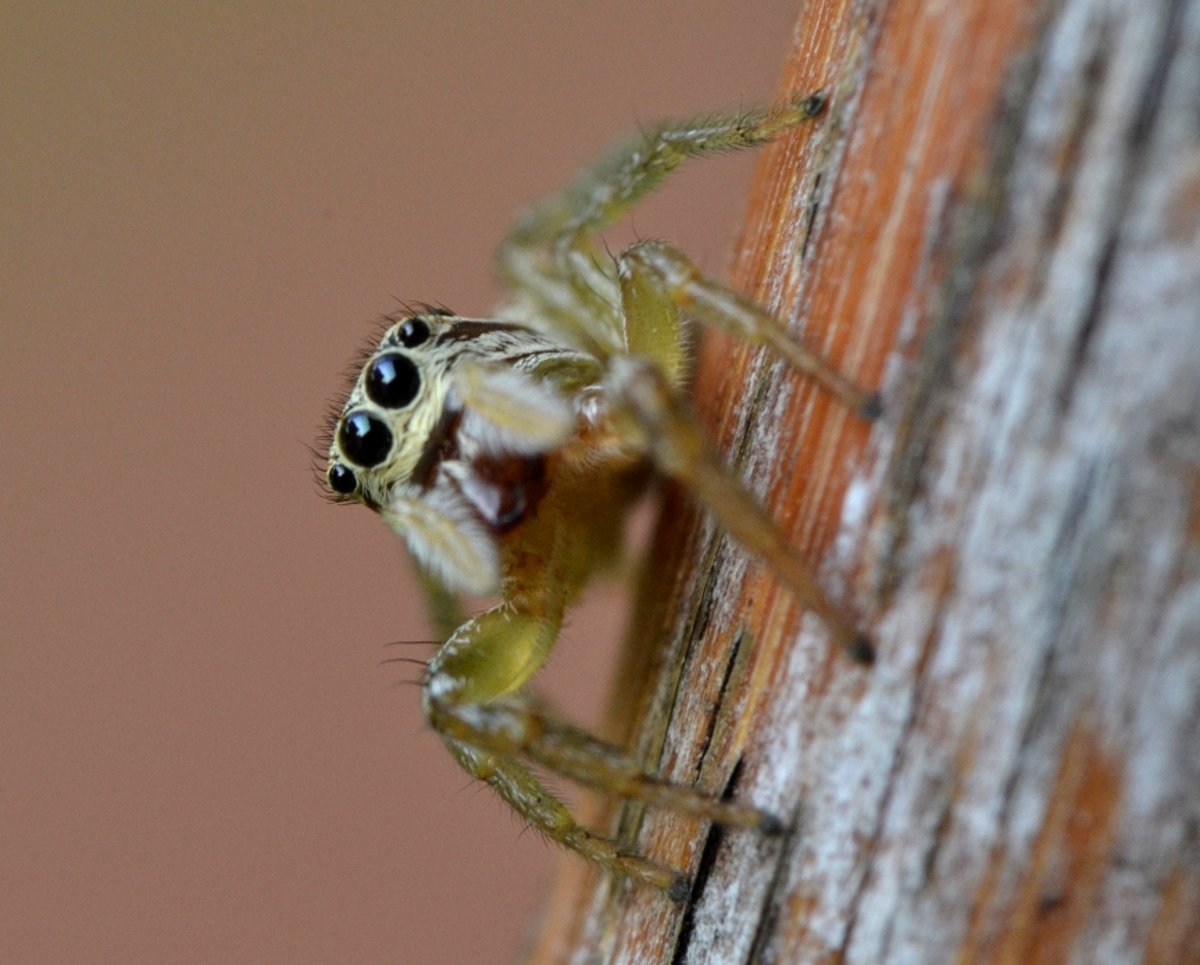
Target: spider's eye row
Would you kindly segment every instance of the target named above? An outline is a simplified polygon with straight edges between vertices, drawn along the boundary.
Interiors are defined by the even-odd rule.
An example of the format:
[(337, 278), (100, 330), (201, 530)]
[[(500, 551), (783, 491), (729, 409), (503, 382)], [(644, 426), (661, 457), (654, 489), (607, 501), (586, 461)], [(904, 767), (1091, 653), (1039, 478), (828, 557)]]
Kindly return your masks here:
[(365, 382), (366, 395), (376, 404), (388, 409), (398, 409), (409, 405), (416, 397), (420, 389), (421, 377), (416, 365), (406, 355), (399, 353), (388, 353), (377, 358), (368, 365)]
[(338, 443), (343, 454), (352, 462), (363, 467), (373, 467), (383, 462), (387, 457), (392, 447), (393, 440), (391, 431), (383, 422), (364, 411), (355, 411), (344, 417), (338, 431)]
[(333, 491), (343, 495), (350, 495), (357, 489), (357, 477), (353, 470), (341, 463), (334, 463), (329, 469), (327, 473), (328, 484)]
[(426, 322), (416, 316), (405, 321), (400, 327), (397, 333), (400, 343), (407, 348), (412, 348), (420, 345), (427, 341), (430, 335), (430, 329)]

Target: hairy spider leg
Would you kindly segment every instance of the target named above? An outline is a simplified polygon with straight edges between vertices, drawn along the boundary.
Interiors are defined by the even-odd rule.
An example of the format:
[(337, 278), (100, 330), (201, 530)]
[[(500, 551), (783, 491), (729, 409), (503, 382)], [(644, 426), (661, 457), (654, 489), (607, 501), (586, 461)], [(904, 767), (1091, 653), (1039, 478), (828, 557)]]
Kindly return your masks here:
[(452, 755), (467, 772), (489, 784), (513, 809), (548, 837), (590, 861), (644, 884), (663, 890), (676, 904), (685, 901), (691, 888), (689, 877), (679, 872), (622, 850), (612, 840), (596, 834), (576, 822), (562, 802), (547, 789), (531, 770), (514, 757), (507, 757), (480, 750), (464, 742), (448, 739), (446, 743)]
[(662, 242), (645, 242), (622, 254), (618, 268), (629, 353), (613, 357), (609, 363), (609, 387), (627, 417), (627, 432), (640, 440), (660, 470), (680, 481), (711, 512), (730, 535), (763, 560), (804, 605), (819, 615), (839, 645), (855, 660), (870, 664), (875, 652), (868, 638), (857, 630), (853, 616), (830, 599), (776, 525), (740, 480), (721, 463), (685, 399), (676, 375), (682, 353), (680, 311), (755, 344), (767, 346), (804, 373), (816, 379), (853, 410), (867, 418), (878, 416), (879, 398), (852, 383), (792, 338), (775, 319), (737, 294), (703, 276), (683, 254)]
[(629, 354), (642, 354), (654, 360), (662, 371), (678, 384), (674, 374), (682, 355), (682, 338), (679, 332), (679, 314), (732, 335), (749, 344), (766, 347), (805, 376), (813, 379), (852, 411), (869, 421), (880, 417), (883, 405), (877, 392), (866, 390), (831, 366), (821, 355), (806, 346), (775, 318), (748, 299), (716, 281), (706, 278), (689, 258), (668, 242), (650, 241), (631, 246), (618, 260), (618, 273)]
[[(500, 250), (501, 269), (510, 283), (532, 292), (541, 309), (579, 335), (599, 354), (614, 361), (629, 353), (652, 359), (672, 388), (682, 387), (687, 373), (680, 313), (769, 349), (821, 384), (852, 410), (871, 420), (880, 414), (879, 397), (852, 382), (747, 299), (704, 277), (687, 258), (669, 245), (653, 242), (636, 245), (618, 259), (618, 291), (615, 296), (604, 287), (611, 284), (590, 252), (590, 236), (616, 221), (689, 157), (758, 146), (822, 112), (825, 98), (817, 93), (779, 110), (762, 110), (655, 128), (615, 150), (562, 191), (536, 206), (515, 228)], [(860, 661), (870, 662), (873, 650), (843, 609), (832, 603), (744, 487), (719, 465), (683, 404), (664, 405), (664, 394), (655, 410), (639, 413), (648, 428), (660, 423), (692, 457), (680, 463), (664, 451), (671, 443), (659, 435), (649, 451), (663, 469), (690, 486), (732, 535), (765, 560), (803, 602), (822, 617), (839, 643)]]
[(689, 882), (685, 875), (621, 848), (616, 842), (581, 826), (565, 806), (521, 759), (608, 795), (637, 800), (695, 818), (772, 834), (782, 832), (783, 826), (777, 817), (749, 806), (723, 800), (694, 787), (670, 783), (646, 774), (628, 754), (586, 732), (529, 709), (518, 699), (462, 706), (430, 698), (427, 714), (460, 764), (474, 776), (485, 781), (541, 832), (583, 856), (678, 897), (687, 893)]
[(611, 288), (611, 279), (597, 264), (591, 237), (615, 223), (689, 158), (759, 147), (795, 127), (822, 114), (826, 101), (824, 92), (813, 93), (780, 108), (763, 108), (654, 126), (615, 148), (561, 191), (543, 200), (519, 220), (497, 252), (501, 276), (514, 292), (523, 292), (535, 302), (529, 314), (549, 317), (589, 347), (607, 354), (622, 351), (618, 298)]
[(718, 521), (727, 533), (765, 562), (803, 605), (818, 614), (835, 640), (855, 660), (866, 665), (874, 662), (874, 648), (869, 638), (858, 630), (851, 614), (828, 597), (805, 562), (799, 559), (782, 533), (738, 479), (724, 467), (712, 449), (703, 430), (682, 398), (669, 387), (655, 367), (641, 359), (616, 359), (613, 366), (612, 390), (622, 401), (633, 432), (640, 433), (648, 452), (663, 472), (679, 480)]
[(559, 243), (563, 239), (593, 234), (621, 219), (631, 208), (688, 158), (753, 148), (764, 145), (786, 131), (821, 114), (827, 99), (820, 91), (778, 108), (763, 108), (655, 125), (616, 147), (558, 192), (532, 207), (515, 225), (501, 249), (501, 264), (505, 254), (513, 250)]
[(772, 814), (735, 802), (723, 800), (694, 787), (676, 784), (648, 774), (626, 751), (583, 730), (534, 709), (522, 696), (448, 709), (435, 701), (431, 709), (438, 731), (454, 740), (504, 756), (521, 757), (583, 785), (616, 797), (627, 798), (731, 826), (772, 831), (780, 829), (780, 821)]

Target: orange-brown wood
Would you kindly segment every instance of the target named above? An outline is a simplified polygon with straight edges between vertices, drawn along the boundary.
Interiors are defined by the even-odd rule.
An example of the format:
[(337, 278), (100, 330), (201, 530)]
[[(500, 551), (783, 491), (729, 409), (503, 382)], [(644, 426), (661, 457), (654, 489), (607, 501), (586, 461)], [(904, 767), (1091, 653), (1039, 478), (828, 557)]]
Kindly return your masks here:
[(833, 94), (825, 121), (763, 152), (732, 279), (864, 384), (884, 386), (887, 416), (871, 427), (789, 372), (725, 338), (707, 337), (696, 378), (695, 404), (721, 446), (832, 591), (859, 611), (881, 648), (878, 666), (866, 672), (828, 649), (821, 629), (771, 579), (670, 493), (612, 715), (645, 759), (665, 774), (777, 810), (794, 828), (781, 843), (628, 807), (618, 828), (637, 848), (698, 875), (692, 903), (681, 910), (652, 892), (618, 887), (575, 862), (567, 862), (530, 955), (533, 961), (1024, 961), (1130, 955), (1157, 961), (1200, 961), (1200, 844), (1195, 833), (1200, 786), (1200, 558), (1194, 524), (1200, 465), (1200, 137), (1188, 78), (1200, 75), (1200, 2), (1111, 3), (1102, 14), (1085, 3), (883, 1), (853, 4), (817, 0), (803, 7), (780, 98), (824, 86)]

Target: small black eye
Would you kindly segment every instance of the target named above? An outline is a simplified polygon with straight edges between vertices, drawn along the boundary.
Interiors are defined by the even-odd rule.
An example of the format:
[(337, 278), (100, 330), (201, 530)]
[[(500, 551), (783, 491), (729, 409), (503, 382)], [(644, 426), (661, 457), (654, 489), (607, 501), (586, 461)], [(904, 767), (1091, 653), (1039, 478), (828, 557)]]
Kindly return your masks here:
[(422, 319), (414, 317), (407, 320), (401, 325), (398, 331), (399, 340), (404, 347), (412, 348), (422, 344), (430, 337), (430, 330), (428, 326)]
[(383, 422), (365, 412), (360, 411), (351, 413), (343, 419), (338, 432), (338, 441), (343, 454), (351, 461), (360, 466), (369, 467), (377, 465), (386, 459), (392, 447), (392, 433)]
[(370, 364), (366, 373), (365, 386), (368, 397), (377, 404), (386, 408), (395, 409), (403, 408), (411, 403), (419, 392), (421, 381), (420, 375), (415, 364), (405, 355), (398, 353), (390, 353), (379, 357)]
[(353, 470), (341, 463), (334, 463), (327, 472), (327, 479), (331, 489), (338, 493), (345, 495), (353, 494), (357, 487), (357, 479)]

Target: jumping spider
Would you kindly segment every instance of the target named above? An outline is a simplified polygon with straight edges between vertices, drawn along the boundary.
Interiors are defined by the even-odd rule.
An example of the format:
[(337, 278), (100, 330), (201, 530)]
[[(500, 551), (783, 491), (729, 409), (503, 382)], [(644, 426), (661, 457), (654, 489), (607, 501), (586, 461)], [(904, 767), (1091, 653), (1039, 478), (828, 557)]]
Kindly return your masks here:
[(499, 267), (512, 296), (500, 320), (467, 319), (440, 308), (393, 319), (332, 420), (326, 481), (336, 500), (366, 504), (404, 539), (441, 609), (456, 594), (498, 595), (500, 603), (453, 628), (423, 674), (423, 711), (463, 769), (492, 786), (527, 822), (587, 859), (683, 899), (690, 885), (685, 875), (629, 852), (579, 825), (529, 766), (543, 768), (605, 792), (735, 826), (778, 831), (779, 821), (762, 811), (647, 775), (625, 752), (552, 717), (533, 696), (528, 683), (557, 641), (566, 611), (596, 568), (617, 554), (623, 515), (644, 483), (647, 465), (677, 480), (742, 544), (760, 557), (803, 604), (819, 614), (833, 639), (860, 663), (871, 663), (874, 650), (848, 613), (831, 601), (742, 484), (718, 462), (687, 403), (683, 320), (711, 325), (775, 352), (867, 419), (878, 415), (879, 399), (839, 374), (760, 308), (702, 275), (680, 251), (658, 240), (635, 244), (612, 262), (599, 252), (596, 237), (687, 158), (758, 146), (823, 112), (823, 93), (785, 106), (652, 128), (621, 147), (523, 217), (499, 249)]

